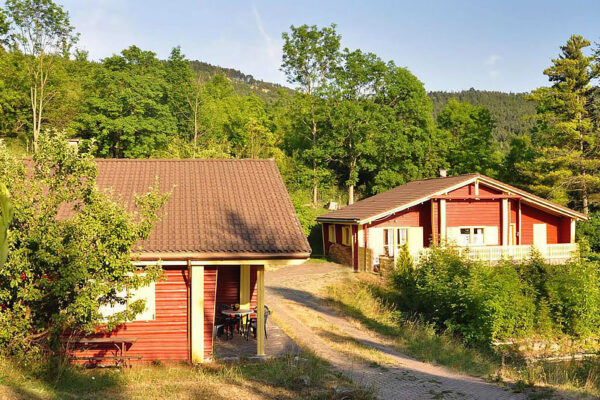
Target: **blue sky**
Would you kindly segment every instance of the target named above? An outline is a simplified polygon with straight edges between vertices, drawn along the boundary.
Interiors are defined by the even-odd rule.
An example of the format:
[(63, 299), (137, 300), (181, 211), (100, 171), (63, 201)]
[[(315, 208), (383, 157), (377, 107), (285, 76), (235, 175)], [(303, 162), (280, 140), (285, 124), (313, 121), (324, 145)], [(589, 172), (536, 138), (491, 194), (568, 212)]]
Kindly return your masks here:
[(167, 58), (171, 48), (179, 44), (188, 58), (237, 69), (263, 80), (285, 83), (285, 77), (279, 70), (281, 58), (281, 33), (293, 25), (307, 24), (326, 25), (336, 22), (344, 47), (374, 52), (385, 60), (394, 60), (398, 65), (406, 67), (420, 79), (428, 90), (458, 90), (471, 88), (508, 91), (526, 91), (547, 83), (542, 71), (558, 53), (560, 47), (572, 33), (581, 34), (594, 42), (600, 41), (600, 1), (521, 0), (360, 1), (299, 0), (294, 1), (106, 0), (56, 0), (69, 11), (73, 23), (81, 34), (79, 46), (89, 51), (91, 59), (100, 59), (115, 53), (132, 44), (154, 51), (162, 58)]

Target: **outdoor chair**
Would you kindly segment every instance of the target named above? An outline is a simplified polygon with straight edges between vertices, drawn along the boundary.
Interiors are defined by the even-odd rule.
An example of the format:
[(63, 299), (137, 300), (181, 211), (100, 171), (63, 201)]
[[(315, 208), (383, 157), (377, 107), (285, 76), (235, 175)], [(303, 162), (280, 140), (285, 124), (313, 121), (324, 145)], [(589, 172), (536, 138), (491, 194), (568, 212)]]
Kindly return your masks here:
[(229, 309), (231, 305), (220, 303), (222, 304), (217, 304), (216, 308), (214, 336), (219, 336), (225, 332), (225, 339), (227, 340), (234, 337), (233, 336), (237, 322), (238, 324), (237, 318), (230, 317), (225, 315), (221, 313), (222, 310)]
[[(253, 337), (256, 338), (257, 330), (257, 319), (256, 317), (252, 317), (249, 321), (250, 329), (251, 329), (253, 333)], [(270, 311), (267, 305), (264, 305), (264, 318), (265, 324), (264, 328), (265, 330), (265, 339), (267, 339), (267, 324), (268, 316), (270, 315)], [(254, 310), (255, 314), (257, 311), (257, 307), (255, 307)]]

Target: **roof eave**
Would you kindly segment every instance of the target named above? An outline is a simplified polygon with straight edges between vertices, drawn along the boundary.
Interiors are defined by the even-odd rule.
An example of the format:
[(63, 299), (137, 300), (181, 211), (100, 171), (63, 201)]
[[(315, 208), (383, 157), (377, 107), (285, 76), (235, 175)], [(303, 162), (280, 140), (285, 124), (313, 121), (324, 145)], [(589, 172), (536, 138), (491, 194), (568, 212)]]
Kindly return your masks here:
[(295, 260), (309, 259), (311, 252), (276, 253), (240, 252), (239, 253), (233, 252), (162, 252), (141, 252), (136, 254), (135, 253), (133, 258), (140, 261), (153, 260), (182, 260), (207, 261), (256, 260), (268, 260), (297, 259)]

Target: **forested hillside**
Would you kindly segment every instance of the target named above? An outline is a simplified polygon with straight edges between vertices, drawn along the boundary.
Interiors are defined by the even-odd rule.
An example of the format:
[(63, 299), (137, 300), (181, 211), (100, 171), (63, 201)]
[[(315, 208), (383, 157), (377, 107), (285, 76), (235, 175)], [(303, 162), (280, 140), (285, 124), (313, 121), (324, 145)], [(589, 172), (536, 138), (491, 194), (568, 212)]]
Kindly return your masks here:
[(477, 90), (473, 89), (456, 92), (433, 91), (428, 93), (429, 97), (432, 98), (434, 114), (437, 117), (449, 100), (453, 98), (463, 102), (468, 102), (474, 105), (487, 108), (495, 122), (495, 127), (492, 133), (495, 141), (501, 143), (503, 147), (508, 146), (512, 137), (523, 134), (529, 134), (534, 124), (534, 120), (532, 117), (535, 113), (535, 102), (525, 99), (524, 94), (520, 93), (509, 93), (494, 91), (489, 91)]
[(291, 89), (278, 84), (255, 79), (252, 75), (245, 74), (237, 69), (217, 66), (198, 60), (192, 60), (190, 64), (195, 73), (203, 77), (207, 80), (218, 74), (225, 75), (230, 81), (236, 93), (240, 95), (247, 95), (251, 92), (267, 102), (275, 101), (279, 96), (277, 92), (280, 89), (291, 91)]
[[(258, 80), (235, 69), (218, 67), (199, 61), (190, 61), (179, 47), (173, 48), (168, 60), (159, 59), (151, 49), (138, 48), (114, 49), (114, 55), (98, 61), (89, 60), (86, 53), (77, 49), (77, 28), (70, 25), (67, 12), (52, 2), (45, 3), (54, 10), (42, 31), (36, 25), (43, 11), (18, 1), (2, 12), (0, 23), (0, 134), (16, 152), (34, 154), (41, 134), (60, 130), (78, 139), (98, 157), (135, 158), (275, 158), (302, 218), (308, 227), (320, 205), (333, 199), (345, 204), (413, 180), (437, 176), (442, 167), (451, 175), (479, 172), (502, 179), (567, 205), (589, 211), (590, 201), (600, 190), (600, 154), (597, 146), (599, 102), (597, 79), (600, 62), (589, 40), (573, 35), (547, 70), (543, 71), (553, 85), (533, 90), (526, 101), (523, 95), (471, 90), (456, 93), (434, 92), (427, 94), (422, 81), (408, 70), (367, 50), (343, 48), (335, 24), (324, 27), (303, 25), (284, 31), (281, 67), (292, 89)], [(563, 78), (577, 75), (578, 81)]]

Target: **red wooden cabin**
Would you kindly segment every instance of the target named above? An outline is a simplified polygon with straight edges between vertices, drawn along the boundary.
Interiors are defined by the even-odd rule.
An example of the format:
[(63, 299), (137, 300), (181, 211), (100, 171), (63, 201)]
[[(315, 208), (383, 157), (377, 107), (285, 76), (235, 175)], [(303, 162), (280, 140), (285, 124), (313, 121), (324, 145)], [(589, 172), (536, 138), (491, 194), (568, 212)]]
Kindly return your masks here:
[(423, 255), (432, 244), (455, 246), (470, 257), (491, 262), (506, 259), (520, 260), (530, 256), (533, 247), (551, 262), (563, 262), (576, 254), (575, 231), (576, 221), (588, 219), (586, 215), (554, 203), (481, 174), (471, 174), (414, 181), (318, 217), (317, 221), (322, 223), (323, 241), (325, 252), (343, 263), (350, 265), (355, 269), (376, 270), (383, 259), (396, 260), (405, 245), (414, 258)]
[[(134, 292), (134, 298), (146, 298), (146, 309), (137, 319), (102, 337), (135, 339), (126, 345), (128, 356), (141, 356), (143, 361), (170, 360), (201, 362), (211, 359), (213, 354), (213, 329), (216, 303), (239, 304), (241, 308), (258, 306), (257, 355), (264, 355), (264, 319), (260, 310), (264, 304), (264, 265), (301, 263), (309, 257), (311, 251), (274, 160), (139, 160), (111, 159), (97, 161), (98, 169), (97, 182), (100, 188), (111, 189), (116, 197), (131, 208), (136, 193), (143, 194), (158, 179), (161, 191), (172, 193), (164, 209), (166, 214), (154, 228), (149, 238), (141, 244), (140, 253), (132, 255), (132, 261), (142, 269), (145, 265), (161, 263), (166, 279)], [(102, 355), (111, 349), (74, 351), (78, 357)]]

